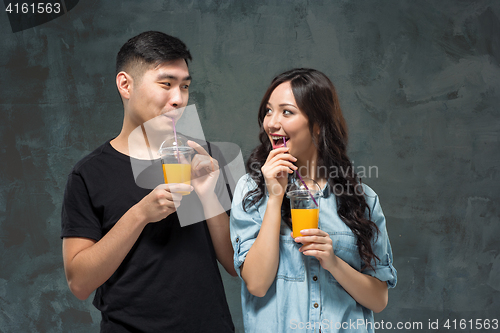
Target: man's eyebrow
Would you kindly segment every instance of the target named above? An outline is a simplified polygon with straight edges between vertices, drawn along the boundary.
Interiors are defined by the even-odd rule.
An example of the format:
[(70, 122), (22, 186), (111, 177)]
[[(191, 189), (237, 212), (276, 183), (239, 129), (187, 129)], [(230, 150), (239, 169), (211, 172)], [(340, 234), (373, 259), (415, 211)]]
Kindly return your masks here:
[[(169, 79), (178, 80), (180, 79), (176, 76), (169, 74), (165, 74), (165, 73), (163, 74), (159, 74), (158, 77), (159, 80), (165, 79)], [(181, 79), (181, 81), (191, 81), (192, 79), (193, 78), (189, 75)]]

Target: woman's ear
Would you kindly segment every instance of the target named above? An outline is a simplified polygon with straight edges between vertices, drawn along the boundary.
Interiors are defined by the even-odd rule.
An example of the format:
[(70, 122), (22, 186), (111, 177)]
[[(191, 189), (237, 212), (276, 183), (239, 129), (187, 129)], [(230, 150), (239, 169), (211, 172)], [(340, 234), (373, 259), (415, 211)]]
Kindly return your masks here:
[(122, 98), (127, 100), (130, 99), (130, 98), (132, 87), (133, 80), (131, 76), (125, 72), (123, 71), (122, 71), (117, 74), (116, 79), (116, 84), (119, 92)]
[(316, 123), (315, 125), (314, 123), (313, 130), (314, 135), (319, 136), (320, 134), (320, 130), (321, 130), (319, 125)]

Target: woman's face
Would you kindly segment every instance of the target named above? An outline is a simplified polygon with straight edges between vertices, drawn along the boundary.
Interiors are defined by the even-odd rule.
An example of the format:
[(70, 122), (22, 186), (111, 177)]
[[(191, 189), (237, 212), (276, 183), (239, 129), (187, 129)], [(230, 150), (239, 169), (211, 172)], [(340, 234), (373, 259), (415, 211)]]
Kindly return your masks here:
[(298, 108), (291, 86), (290, 82), (284, 82), (275, 88), (271, 95), (267, 104), (267, 111), (263, 121), (264, 128), (274, 149), (284, 146), (284, 137), (286, 140), (286, 145), (290, 148), (289, 153), (298, 159), (298, 163), (303, 164), (312, 158), (316, 153), (316, 148), (313, 143), (312, 137), (309, 130), (309, 124), (308, 119), (304, 113)]

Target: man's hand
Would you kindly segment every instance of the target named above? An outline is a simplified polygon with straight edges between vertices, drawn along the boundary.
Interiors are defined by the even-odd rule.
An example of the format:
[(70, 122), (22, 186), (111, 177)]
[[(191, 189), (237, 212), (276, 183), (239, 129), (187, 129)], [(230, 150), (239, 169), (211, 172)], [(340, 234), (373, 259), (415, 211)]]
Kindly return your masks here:
[(196, 150), (197, 153), (194, 157), (191, 164), (192, 168), (192, 177), (191, 182), (198, 196), (202, 202), (214, 193), (216, 184), (220, 173), (218, 161), (212, 158), (202, 146), (191, 140), (187, 142), (190, 147)]
[(182, 196), (179, 192), (190, 192), (194, 189), (190, 185), (178, 183), (180, 184), (160, 184), (146, 196), (134, 207), (139, 215), (143, 218), (146, 223), (157, 222), (165, 218), (174, 212), (180, 204)]

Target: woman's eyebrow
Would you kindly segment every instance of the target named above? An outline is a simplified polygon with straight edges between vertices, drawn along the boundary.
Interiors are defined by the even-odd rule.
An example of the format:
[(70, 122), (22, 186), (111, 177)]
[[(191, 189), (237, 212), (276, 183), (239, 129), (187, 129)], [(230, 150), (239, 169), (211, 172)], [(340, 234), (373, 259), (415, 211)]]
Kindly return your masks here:
[[(295, 108), (299, 108), (296, 105), (288, 103), (284, 103), (277, 105), (280, 107), (291, 106)], [(271, 106), (273, 105), (269, 102), (265, 105), (267, 106)]]
[(297, 108), (297, 106), (293, 104), (285, 103), (281, 103), (283, 104), (279, 104), (280, 107), (291, 106), (295, 108)]

